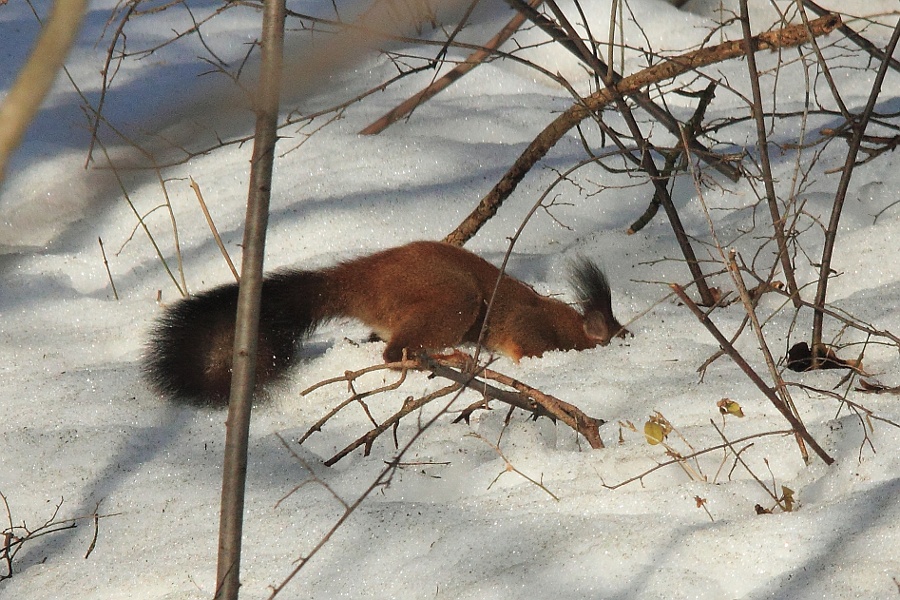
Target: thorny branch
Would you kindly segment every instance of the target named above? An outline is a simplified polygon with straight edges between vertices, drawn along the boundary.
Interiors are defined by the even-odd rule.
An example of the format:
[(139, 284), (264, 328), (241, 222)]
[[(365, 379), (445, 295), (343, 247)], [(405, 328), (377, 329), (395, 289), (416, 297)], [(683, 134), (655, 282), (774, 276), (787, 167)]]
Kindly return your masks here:
[[(409, 370), (429, 372), (435, 376), (451, 380), (452, 384), (419, 398), (407, 398), (400, 410), (380, 423), (373, 422), (374, 427), (325, 462), (329, 467), (357, 448), (363, 446), (365, 455), (369, 454), (373, 441), (391, 428), (395, 428), (403, 417), (421, 408), (435, 399), (446, 396), (465, 388), (478, 392), (488, 399), (494, 399), (529, 412), (535, 417), (546, 416), (555, 421), (559, 420), (584, 437), (592, 448), (604, 448), (598, 429), (605, 422), (588, 416), (575, 406), (556, 398), (522, 382), (490, 369), (476, 365), (475, 360), (459, 351), (450, 355), (438, 356), (421, 356), (394, 363), (390, 363), (356, 371), (349, 371), (342, 376), (320, 382), (304, 391), (304, 394), (328, 384), (345, 382), (350, 386), (351, 396), (318, 421), (299, 439), (300, 444), (323, 427), (328, 420), (349, 404), (360, 401), (364, 397), (399, 387)], [(368, 392), (356, 392), (353, 383), (360, 375), (382, 369), (400, 370), (399, 380)], [(475, 408), (471, 406), (463, 412), (463, 418), (467, 418)], [(510, 389), (501, 388), (489, 383), (485, 380), (494, 381)]]

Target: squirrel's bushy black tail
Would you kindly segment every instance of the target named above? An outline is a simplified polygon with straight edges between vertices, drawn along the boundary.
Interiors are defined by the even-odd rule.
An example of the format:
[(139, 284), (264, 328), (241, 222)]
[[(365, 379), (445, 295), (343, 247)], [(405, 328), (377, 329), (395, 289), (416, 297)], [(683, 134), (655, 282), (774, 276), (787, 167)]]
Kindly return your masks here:
[[(158, 392), (176, 399), (195, 403), (225, 404), (230, 394), (232, 354), (238, 293), (238, 285), (230, 283), (179, 301), (168, 307), (152, 328), (143, 361), (145, 377)], [(276, 379), (285, 372), (294, 360), (299, 341), (324, 318), (320, 307), (327, 306), (325, 278), (319, 272), (287, 271), (268, 276), (263, 283), (256, 368), (258, 385), (262, 385)]]

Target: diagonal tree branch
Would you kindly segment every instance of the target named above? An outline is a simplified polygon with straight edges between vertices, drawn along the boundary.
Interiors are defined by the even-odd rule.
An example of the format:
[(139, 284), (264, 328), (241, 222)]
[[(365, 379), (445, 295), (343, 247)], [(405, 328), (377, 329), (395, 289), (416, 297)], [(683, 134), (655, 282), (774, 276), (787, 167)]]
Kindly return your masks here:
[[(569, 35), (555, 23), (522, 0), (505, 0), (508, 4), (527, 16), (529, 20), (577, 58), (588, 64), (597, 75), (617, 85), (622, 79), (622, 75), (612, 69), (599, 57), (592, 53), (586, 58)], [(640, 107), (652, 116), (676, 137), (681, 138), (681, 125), (668, 110), (656, 103), (645, 90), (639, 89), (628, 94)], [(740, 177), (740, 171), (693, 138), (689, 143), (689, 150), (732, 181), (737, 181)]]
[[(522, 12), (517, 12), (501, 30), (485, 44), (484, 48), (472, 52), (465, 60), (427, 87), (411, 97), (360, 131), (361, 135), (372, 135), (380, 133), (395, 122), (408, 116), (419, 106), (433, 97), (464, 76), (484, 61), (517, 31), (525, 21), (525, 17)], [(527, 6), (535, 7), (540, 5), (544, 0), (531, 0)]]
[(788, 422), (791, 426), (793, 431), (802, 438), (817, 455), (829, 466), (835, 460), (827, 454), (805, 427), (776, 393), (753, 369), (703, 311), (687, 295), (682, 287), (672, 283), (671, 288), (709, 331), (723, 350), (729, 355), (735, 363), (770, 401)]
[[(500, 206), (511, 194), (529, 171), (567, 132), (593, 113), (619, 97), (629, 95), (642, 88), (712, 64), (744, 55), (744, 40), (735, 40), (673, 57), (621, 80), (612, 87), (599, 90), (575, 103), (550, 123), (529, 145), (507, 172), (465, 220), (445, 238), (446, 242), (462, 245), (474, 236), (484, 223), (496, 213)], [(819, 36), (831, 33), (841, 22), (840, 17), (833, 14), (810, 21), (809, 33), (804, 25), (795, 25), (776, 31), (762, 33), (752, 38), (752, 47), (756, 51), (785, 47), (797, 46), (809, 40), (809, 35)]]

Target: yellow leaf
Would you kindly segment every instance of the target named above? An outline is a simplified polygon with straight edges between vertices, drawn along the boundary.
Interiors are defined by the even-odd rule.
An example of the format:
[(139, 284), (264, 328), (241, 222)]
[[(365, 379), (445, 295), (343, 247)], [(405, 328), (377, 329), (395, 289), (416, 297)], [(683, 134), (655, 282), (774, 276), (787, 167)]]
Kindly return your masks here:
[(724, 398), (718, 402), (717, 405), (721, 414), (730, 414), (743, 419), (744, 414), (740, 405), (736, 402), (728, 398)]
[(656, 445), (662, 442), (668, 433), (663, 425), (653, 419), (644, 424), (644, 434), (649, 444)]

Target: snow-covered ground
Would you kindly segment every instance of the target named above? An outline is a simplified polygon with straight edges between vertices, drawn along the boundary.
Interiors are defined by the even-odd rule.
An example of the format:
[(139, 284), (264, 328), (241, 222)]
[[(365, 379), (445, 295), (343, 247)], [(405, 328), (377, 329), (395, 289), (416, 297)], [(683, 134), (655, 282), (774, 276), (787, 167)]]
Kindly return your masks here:
[[(373, 492), (282, 593), (289, 598), (712, 598), (897, 598), (900, 579), (900, 434), (898, 396), (862, 394), (841, 381), (846, 371), (784, 372), (788, 381), (842, 394), (873, 413), (864, 419), (829, 395), (790, 388), (804, 423), (835, 461), (830, 467), (814, 456), (805, 466), (793, 436), (763, 435), (788, 428), (784, 419), (730, 359), (720, 358), (700, 378), (696, 369), (719, 348), (687, 308), (668, 298), (668, 283), (690, 281), (663, 213), (635, 236), (624, 233), (652, 196), (647, 182), (588, 166), (550, 193), (555, 206), (535, 214), (514, 250), (508, 270), (540, 291), (570, 300), (565, 265), (576, 255), (595, 256), (611, 276), (615, 311), (635, 337), (600, 348), (492, 366), (609, 422), (600, 430), (608, 448), (592, 451), (566, 427), (497, 409), (480, 413), (467, 426), (444, 415), (414, 443), (388, 485)], [(11, 167), (0, 198), (0, 404), (0, 485), (14, 525), (35, 529), (49, 519), (77, 519), (77, 527), (28, 540), (14, 558), (12, 579), (0, 582), (1, 598), (211, 598), (214, 585), (225, 412), (170, 403), (151, 392), (140, 376), (139, 359), (152, 319), (179, 294), (109, 172), (82, 170), (89, 137), (78, 94), (62, 76)], [(361, 137), (356, 132), (432, 79), (430, 70), (355, 104), (296, 151), (297, 128), (285, 128), (275, 175), (266, 265), (315, 267), (415, 239), (440, 239), (461, 221), (544, 125), (572, 102), (568, 93), (522, 65), (502, 60), (482, 66), (379, 136)], [(338, 384), (301, 396), (310, 384), (379, 362), (383, 344), (365, 342), (368, 332), (358, 324), (339, 322), (320, 329), (309, 342), (310, 356), (253, 416), (242, 572), (242, 598), (263, 598), (288, 575), (345, 511), (367, 488), (396, 453), (389, 435), (328, 469), (322, 462), (368, 429), (368, 417), (351, 405), (300, 447), (295, 440), (348, 393)], [(856, 169), (841, 222), (828, 301), (875, 329), (899, 333), (900, 158), (889, 152)], [(195, 292), (231, 278), (188, 183), (197, 181), (230, 254), (238, 259), (250, 153), (246, 145), (223, 148), (163, 171), (177, 224), (188, 288)], [(212, 84), (197, 36), (141, 59), (123, 63), (103, 109), (111, 121), (138, 136), (178, 122), (193, 89)], [(720, 238), (763, 272), (773, 263), (768, 212), (745, 179), (734, 185), (718, 178), (723, 187), (703, 190)], [(585, 157), (581, 141), (572, 134), (561, 142), (467, 247), (498, 264), (523, 216), (561, 171)], [(796, 194), (805, 203), (796, 275), (811, 301), (826, 223), (847, 145), (829, 144)], [(694, 1), (681, 12), (654, 0), (631, 1), (643, 31), (626, 26), (629, 45), (671, 51), (697, 44), (720, 16), (719, 2)], [(385, 57), (369, 53), (314, 81), (291, 82), (287, 100), (309, 111), (366, 89), (395, 70)], [(95, 1), (67, 67), (82, 93), (96, 104), (109, 33), (98, 42), (114, 1)], [(668, 459), (664, 448), (646, 443), (642, 425), (658, 410), (678, 429), (669, 442), (684, 454), (759, 433), (738, 447), (743, 464), (720, 449), (689, 462), (695, 476), (674, 464), (618, 489), (607, 489)], [(0, 4), (0, 87), (7, 89), (39, 28), (26, 3)], [(204, 40), (225, 60), (236, 65), (259, 28), (255, 12), (236, 8), (213, 20)], [(759, 303), (775, 357), (809, 336), (811, 312), (795, 313), (772, 293)], [(695, 184), (685, 177), (675, 187), (675, 202), (708, 272), (720, 270)], [(782, 198), (790, 195), (802, 116), (770, 122), (775, 182)], [(129, 49), (147, 48), (190, 26), (188, 11), (179, 6), (131, 24)], [(844, 51), (836, 81), (851, 112), (862, 111), (876, 68)], [(873, 336), (865, 347), (864, 368), (883, 385), (900, 385), (898, 347)], [(803, 109), (807, 82), (792, 49), (778, 78), (778, 109), (786, 113)], [(376, 418), (444, 383), (413, 374), (400, 389), (367, 401)], [(589, 81), (562, 49), (545, 45), (527, 51), (528, 57), (587, 91)], [(129, 199), (142, 216), (165, 201), (155, 173), (137, 173), (126, 180)], [(177, 264), (168, 211), (155, 210), (145, 222), (169, 264)], [(745, 62), (733, 61), (708, 68), (709, 75), (749, 96)], [(856, 358), (867, 335), (829, 319), (825, 337), (849, 345), (840, 354)], [(466, 35), (484, 41), (510, 14), (489, 2)], [(745, 104), (722, 86), (707, 117), (715, 119), (746, 113)], [(889, 71), (877, 110), (887, 114), (900, 111), (900, 74)], [(867, 16), (897, 10), (894, 0), (822, 3)], [(795, 511), (758, 515), (754, 507), (776, 505), (764, 488), (794, 490)], [(252, 118), (204, 114), (220, 133), (246, 135)], [(728, 336), (738, 328), (745, 311), (737, 304), (715, 311), (714, 320)], [(753, 127), (746, 124), (721, 133), (734, 150), (755, 145)], [(598, 36), (607, 31), (608, 2), (582, 2)], [(736, 344), (758, 372), (767, 370), (749, 328)], [(883, 48), (898, 17), (896, 11), (865, 34)], [(678, 118), (688, 119), (697, 100), (671, 95), (667, 99)], [(741, 403), (745, 418), (721, 417), (715, 403), (726, 397)], [(842, 122), (832, 115), (811, 117), (806, 137)], [(772, 9), (753, 2), (759, 30), (773, 22)], [(402, 446), (417, 429), (414, 415), (396, 433)], [(97, 238), (101, 237), (119, 299), (114, 299)], [(822, 104), (833, 107), (823, 79), (813, 81)], [(378, 373), (359, 383), (371, 388), (394, 375)], [(295, 11), (325, 10), (330, 3), (300, 3)], [(759, 55), (761, 70), (776, 65), (776, 54)], [(450, 408), (456, 411), (478, 398), (470, 392)], [(216, 3), (197, 3), (194, 17), (206, 15)], [(498, 449), (515, 468), (547, 489), (507, 469)], [(662, 145), (673, 140), (645, 120)], [(523, 44), (542, 39), (532, 30), (518, 37)], [(715, 284), (731, 290), (730, 279), (719, 274)], [(424, 408), (423, 421), (447, 402)], [(799, 158), (807, 166), (818, 147)]]

